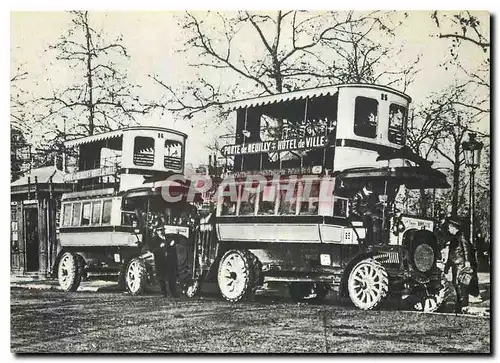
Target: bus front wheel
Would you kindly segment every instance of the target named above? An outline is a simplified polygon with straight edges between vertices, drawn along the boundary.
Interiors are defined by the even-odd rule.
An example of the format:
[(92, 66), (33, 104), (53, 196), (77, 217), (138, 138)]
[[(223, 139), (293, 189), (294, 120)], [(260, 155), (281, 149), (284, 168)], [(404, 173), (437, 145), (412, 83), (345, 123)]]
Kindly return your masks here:
[(141, 259), (136, 257), (136, 258), (131, 259), (127, 266), (125, 273), (125, 284), (127, 289), (133, 296), (141, 294), (144, 290), (147, 283), (148, 276), (145, 262)]
[(387, 295), (388, 291), (388, 276), (384, 267), (378, 262), (372, 258), (366, 258), (357, 263), (351, 271), (348, 278), (348, 290), (349, 296), (354, 305), (360, 309), (365, 310), (369, 310), (374, 309), (379, 306)]

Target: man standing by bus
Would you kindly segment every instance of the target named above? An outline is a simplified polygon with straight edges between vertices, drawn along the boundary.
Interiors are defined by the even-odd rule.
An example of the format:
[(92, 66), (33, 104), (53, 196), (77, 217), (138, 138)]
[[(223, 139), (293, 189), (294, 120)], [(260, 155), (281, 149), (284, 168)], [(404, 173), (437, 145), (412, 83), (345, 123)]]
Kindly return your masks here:
[(179, 295), (177, 289), (177, 261), (175, 241), (166, 238), (164, 228), (167, 223), (168, 215), (161, 213), (151, 213), (151, 219), (148, 228), (150, 232), (147, 239), (147, 248), (154, 255), (155, 276), (160, 287), (162, 295), (168, 297), (167, 283), (172, 297), (178, 297)]
[(478, 292), (473, 290), (477, 290), (477, 276), (474, 281), (475, 276), (473, 258), (474, 258), (472, 246), (465, 238), (463, 233), (460, 229), (461, 225), (458, 221), (448, 220), (448, 226), (449, 240), (447, 243), (449, 247), (448, 258), (444, 271), (446, 275), (451, 267), (452, 277), (452, 282), (456, 291), (456, 298), (455, 313), (462, 313), (464, 308), (468, 306), (469, 302), (469, 292), (477, 296)]

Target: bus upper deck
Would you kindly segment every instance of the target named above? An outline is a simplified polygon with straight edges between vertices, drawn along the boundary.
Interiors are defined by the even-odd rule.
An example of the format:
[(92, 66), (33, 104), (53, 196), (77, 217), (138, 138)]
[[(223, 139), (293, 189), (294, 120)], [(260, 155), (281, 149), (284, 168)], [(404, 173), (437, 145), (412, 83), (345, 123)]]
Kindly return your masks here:
[(78, 190), (101, 189), (111, 187), (121, 191), (140, 186), (149, 178), (160, 180), (171, 174), (182, 174), (184, 170), (185, 143), (187, 135), (178, 131), (161, 127), (144, 126), (140, 127), (130, 127), (101, 134), (70, 140), (65, 143), (65, 148), (78, 148), (77, 165), (76, 169), (66, 177), (66, 181), (75, 182)]
[(405, 145), (408, 111), (411, 98), (403, 93), (388, 87), (368, 84), (346, 84), (291, 92), (233, 102), (226, 105), (226, 111), (236, 111), (236, 122), (235, 143), (222, 148), (223, 156), (232, 159), (234, 172), (276, 170), (299, 170), (303, 174), (311, 173), (313, 169), (331, 172), (351, 167), (372, 167), (383, 166), (376, 160), (380, 153), (399, 149)]

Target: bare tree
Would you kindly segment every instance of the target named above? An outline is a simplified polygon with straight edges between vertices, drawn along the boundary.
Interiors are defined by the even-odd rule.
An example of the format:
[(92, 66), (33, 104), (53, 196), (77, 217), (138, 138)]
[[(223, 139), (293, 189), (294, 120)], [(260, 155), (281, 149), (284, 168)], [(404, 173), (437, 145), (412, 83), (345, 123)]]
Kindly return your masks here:
[(24, 127), (29, 117), (28, 114), (29, 108), (27, 96), (27, 92), (23, 88), (19, 86), (19, 82), (25, 81), (28, 76), (28, 72), (24, 69), (24, 65), (20, 65), (12, 72), (10, 80), (10, 115), (11, 127), (26, 132), (30, 131)]
[(11, 165), (11, 181), (18, 179), (30, 166), (31, 146), (27, 139), (30, 133), (30, 129), (27, 125), (27, 122), (30, 118), (30, 103), (25, 90), (18, 84), (28, 78), (28, 73), (22, 64), (13, 71), (10, 80), (10, 143)]
[[(467, 76), (467, 80), (460, 85), (471, 93), (477, 95), (471, 102), (462, 104), (462, 105), (470, 108), (478, 114), (488, 115), (490, 111), (490, 34), (489, 19), (487, 15), (483, 13), (468, 11), (461, 11), (452, 13), (436, 11), (431, 15), (438, 29), (437, 36), (444, 41), (448, 41), (451, 59), (443, 66), (447, 68), (451, 65), (455, 66), (459, 69)], [(471, 68), (467, 63), (467, 59), (474, 57), (480, 60), (478, 64)]]
[[(454, 14), (447, 14), (443, 12), (435, 11), (431, 16), (440, 30), (438, 37), (444, 39), (451, 39), (454, 43), (453, 48), (458, 48), (462, 42), (470, 43), (481, 48), (485, 53), (489, 52), (490, 44), (490, 38), (489, 29), (484, 29), (484, 25), (480, 21), (477, 15), (472, 13), (471, 11), (461, 11)], [(452, 28), (453, 30), (449, 32), (442, 32), (441, 29), (446, 21), (448, 28)], [(452, 54), (453, 55), (458, 58), (458, 53), (454, 50)]]
[(72, 16), (71, 25), (68, 31), (56, 43), (51, 45), (48, 50), (55, 52), (55, 58), (59, 68), (62, 61), (68, 67), (75, 81), (73, 84), (66, 86), (39, 100), (45, 108), (37, 121), (45, 123), (56, 120), (63, 121), (64, 125), (63, 130), (59, 126), (51, 128), (56, 138), (61, 138), (91, 135), (97, 132), (107, 131), (135, 123), (137, 115), (144, 114), (149, 111), (149, 105), (143, 104), (135, 93), (138, 87), (128, 82), (126, 71), (116, 64), (130, 58), (120, 36), (113, 40), (102, 30), (93, 27), (87, 10), (71, 12)]
[[(437, 37), (449, 43), (450, 57), (442, 66), (447, 70), (453, 67), (465, 75), (465, 81), (459, 81), (444, 91), (432, 96), (429, 104), (420, 108), (408, 132), (408, 144), (416, 152), (423, 157), (442, 161), (450, 166), (452, 185), (451, 195), (448, 201), (453, 216), (457, 216), (461, 206), (465, 202), (469, 182), (467, 178), (468, 174), (464, 170), (463, 148), (461, 144), (468, 131), (477, 131), (477, 124), (489, 116), (490, 91), (489, 78), (490, 59), (489, 54), (490, 43), (488, 26), (480, 21), (481, 14), (463, 11), (453, 13), (436, 11), (430, 15), (437, 27)], [(472, 52), (479, 63), (470, 62)], [(488, 134), (480, 133), (480, 137), (487, 138)], [(421, 190), (421, 195), (429, 192)], [(427, 198), (421, 198), (422, 202)]]
[[(199, 61), (189, 64), (199, 72), (196, 85), (187, 83), (176, 89), (155, 75), (150, 76), (168, 91), (168, 96), (162, 105), (167, 110), (179, 113), (190, 118), (196, 113), (224, 103), (234, 98), (234, 94), (250, 96), (279, 93), (304, 88), (339, 83), (375, 82), (398, 86), (404, 90), (415, 74), (415, 63), (395, 70), (393, 61), (387, 68), (384, 63), (398, 55), (402, 48), (380, 44), (381, 39), (394, 37), (395, 31), (402, 21), (393, 22), (390, 14), (386, 12), (333, 12), (279, 11), (274, 14), (242, 11), (236, 13), (207, 12), (202, 15), (187, 12), (181, 22), (187, 37), (183, 51)], [(214, 73), (221, 78), (228, 76), (235, 80), (231, 84), (214, 80)]]
[[(427, 160), (433, 156), (435, 147), (441, 138), (442, 130), (439, 124), (439, 120), (445, 114), (446, 110), (445, 105), (433, 105), (436, 107), (421, 108), (411, 113), (410, 117), (406, 143), (416, 154)], [(431, 198), (435, 202), (435, 191), (431, 197), (429, 190), (420, 189), (418, 195), (418, 199), (415, 203), (419, 206), (419, 213), (424, 216), (428, 216)], [(410, 192), (406, 197), (410, 199), (413, 195)]]
[[(452, 180), (451, 211), (452, 216), (457, 216), (461, 202), (460, 196), (464, 194), (463, 191), (466, 187), (466, 175), (463, 171), (465, 163), (462, 144), (468, 132), (475, 131), (477, 124), (482, 118), (467, 106), (469, 94), (460, 86), (456, 86), (431, 96), (429, 104), (415, 113), (408, 131), (408, 145), (421, 156), (427, 159), (441, 160), (448, 164), (451, 171)], [(485, 138), (487, 134), (479, 132), (479, 136)]]

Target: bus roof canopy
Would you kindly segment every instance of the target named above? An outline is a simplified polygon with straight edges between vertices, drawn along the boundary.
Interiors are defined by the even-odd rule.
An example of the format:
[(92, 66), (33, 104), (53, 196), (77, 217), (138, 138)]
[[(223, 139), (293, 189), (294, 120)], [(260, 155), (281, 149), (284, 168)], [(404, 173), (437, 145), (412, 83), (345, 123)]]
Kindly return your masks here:
[(446, 175), (439, 171), (428, 167), (395, 167), (391, 168), (359, 168), (347, 169), (340, 172), (335, 176), (344, 181), (360, 181), (364, 182), (369, 181), (376, 181), (378, 180), (391, 182), (397, 184), (404, 185), (410, 189), (444, 188), (449, 188), (450, 186), (446, 179)]
[(324, 96), (333, 96), (340, 88), (349, 87), (353, 88), (358, 87), (378, 89), (384, 91), (388, 91), (396, 93), (410, 101), (411, 99), (408, 95), (386, 86), (370, 84), (338, 84), (340, 85), (325, 86), (289, 92), (270, 95), (251, 98), (227, 103), (223, 106), (225, 111), (229, 111), (246, 108), (255, 107), (290, 101), (311, 98), (316, 98)]

